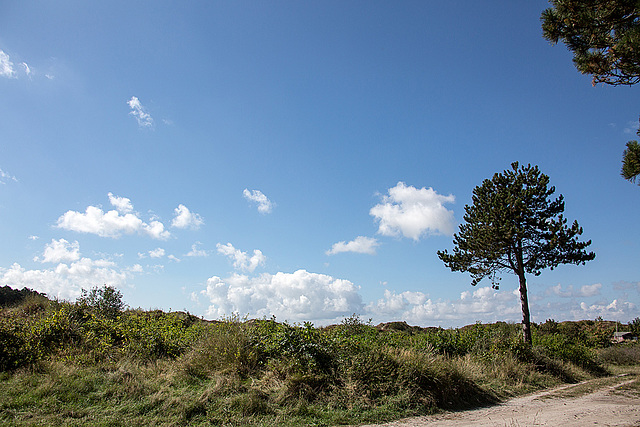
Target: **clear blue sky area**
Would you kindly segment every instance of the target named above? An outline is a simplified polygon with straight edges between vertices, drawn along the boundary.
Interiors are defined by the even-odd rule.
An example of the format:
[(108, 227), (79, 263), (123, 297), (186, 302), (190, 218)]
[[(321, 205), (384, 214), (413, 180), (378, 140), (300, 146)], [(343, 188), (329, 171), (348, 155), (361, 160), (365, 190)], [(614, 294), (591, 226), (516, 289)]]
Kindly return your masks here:
[(374, 322), (405, 320), (412, 325), (454, 327), (470, 323), (521, 320), (516, 276), (505, 273), (496, 292), (487, 279), (473, 288), (468, 274), (450, 272), (435, 253), (450, 248), (474, 187), (515, 162), (537, 164), (566, 201), (566, 217), (578, 220), (598, 257), (584, 266), (567, 265), (528, 279), (532, 317), (536, 322), (602, 318), (626, 322), (640, 315), (640, 233), (637, 222), (640, 205), (640, 187), (620, 178), (621, 153), (638, 128), (640, 87), (591, 86), (591, 77), (578, 74), (564, 45), (552, 45), (541, 37), (540, 13), (549, 5), (544, 1), (273, 1), (134, 1), (3, 1), (0, 7), (0, 285), (30, 288), (72, 301), (85, 289), (106, 284), (119, 288), (130, 307), (184, 310), (211, 319), (236, 314), (324, 325), (355, 313)]

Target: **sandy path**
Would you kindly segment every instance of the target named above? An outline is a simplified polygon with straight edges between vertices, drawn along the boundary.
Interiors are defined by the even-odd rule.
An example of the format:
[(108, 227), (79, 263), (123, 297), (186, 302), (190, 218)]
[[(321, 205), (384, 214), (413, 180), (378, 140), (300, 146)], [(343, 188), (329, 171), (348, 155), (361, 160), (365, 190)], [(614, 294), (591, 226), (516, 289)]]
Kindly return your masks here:
[(467, 411), (443, 413), (437, 415), (405, 419), (382, 425), (390, 427), (437, 426), (500, 426), (513, 427), (536, 426), (640, 426), (640, 395), (620, 390), (621, 387), (635, 380), (619, 376), (614, 384), (605, 386), (596, 391), (576, 397), (562, 397), (562, 392), (577, 386), (572, 385), (514, 399), (508, 401), (496, 406)]

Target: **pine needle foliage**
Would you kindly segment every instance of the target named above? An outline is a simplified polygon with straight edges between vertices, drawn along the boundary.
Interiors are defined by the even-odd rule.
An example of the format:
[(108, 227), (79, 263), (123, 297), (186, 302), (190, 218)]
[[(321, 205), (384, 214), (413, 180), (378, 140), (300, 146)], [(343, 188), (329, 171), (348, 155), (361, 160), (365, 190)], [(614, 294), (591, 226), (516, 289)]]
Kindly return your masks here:
[[(621, 173), (622, 177), (631, 182), (635, 183), (637, 178), (640, 173), (640, 144), (636, 141), (629, 141), (626, 146), (626, 148), (623, 153), (623, 160)], [(640, 181), (638, 184), (640, 185)]]
[(640, 2), (636, 0), (550, 0), (552, 7), (543, 11), (541, 18), (544, 37), (553, 43), (564, 42), (569, 50), (574, 54), (573, 62), (580, 73), (593, 75), (593, 84), (602, 83), (613, 85), (632, 85), (640, 82)]
[(474, 286), (485, 277), (493, 277), (493, 287), (498, 288), (495, 279), (498, 273), (507, 272), (518, 275), (523, 316), (523, 334), (525, 342), (531, 343), (530, 321), (525, 274), (539, 275), (544, 268), (553, 269), (561, 264), (582, 264), (595, 258), (595, 253), (584, 250), (592, 243), (579, 241), (579, 236), (584, 232), (575, 220), (570, 226), (564, 215), (564, 196), (551, 199), (556, 187), (549, 186), (549, 177), (541, 172), (536, 165), (519, 167), (518, 162), (513, 162), (512, 169), (495, 174), (473, 190), (472, 204), (465, 206), (464, 224), (460, 226), (459, 233), (454, 234), (454, 252), (438, 251), (438, 256), (452, 271), (469, 272)]

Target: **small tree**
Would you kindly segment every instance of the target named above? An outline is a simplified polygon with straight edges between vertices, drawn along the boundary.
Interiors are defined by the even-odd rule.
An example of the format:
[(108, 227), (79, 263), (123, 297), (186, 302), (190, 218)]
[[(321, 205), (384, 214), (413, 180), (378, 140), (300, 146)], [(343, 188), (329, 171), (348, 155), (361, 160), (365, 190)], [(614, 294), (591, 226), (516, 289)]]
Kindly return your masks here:
[(112, 286), (105, 285), (101, 288), (95, 287), (88, 291), (82, 288), (82, 295), (77, 300), (78, 304), (91, 308), (97, 313), (107, 318), (115, 319), (124, 309), (126, 306), (122, 300), (122, 296), (121, 292)]
[(525, 273), (538, 275), (546, 268), (552, 269), (561, 264), (582, 264), (595, 258), (595, 253), (585, 251), (592, 241), (580, 242), (577, 238), (584, 232), (575, 220), (570, 227), (563, 216), (564, 202), (562, 194), (554, 200), (549, 198), (555, 191), (555, 187), (549, 187), (549, 177), (541, 173), (537, 166), (520, 167), (516, 161), (511, 169), (495, 174), (491, 180), (487, 179), (473, 190), (472, 205), (465, 206), (464, 224), (460, 226), (459, 234), (454, 234), (454, 247), (452, 255), (446, 251), (438, 251), (439, 258), (453, 271), (470, 272), (474, 286), (485, 277), (494, 277), (493, 286), (497, 289), (495, 278), (497, 273), (506, 271), (518, 275), (522, 315), (523, 335), (525, 342), (531, 343), (530, 318)]

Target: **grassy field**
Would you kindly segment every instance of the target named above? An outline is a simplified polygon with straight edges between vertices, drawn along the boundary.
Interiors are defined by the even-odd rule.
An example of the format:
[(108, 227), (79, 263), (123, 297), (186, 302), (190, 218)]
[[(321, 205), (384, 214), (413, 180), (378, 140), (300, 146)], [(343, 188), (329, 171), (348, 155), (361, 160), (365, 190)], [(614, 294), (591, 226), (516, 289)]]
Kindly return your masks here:
[(640, 364), (640, 348), (636, 345), (611, 345), (608, 340), (616, 325), (606, 321), (552, 322), (534, 325), (534, 347), (522, 344), (519, 325), (500, 323), (488, 325), (477, 324), (458, 329), (417, 328), (398, 322), (375, 327), (353, 316), (332, 327), (317, 328), (310, 324), (291, 325), (270, 319), (250, 320), (234, 317), (218, 322), (206, 322), (186, 313), (167, 313), (159, 311), (125, 310), (119, 293), (111, 288), (93, 289), (74, 303), (53, 301), (35, 293), (4, 290), (6, 295), (0, 314), (0, 423), (4, 425), (226, 425), (230, 426), (327, 425), (373, 423), (442, 410), (490, 404), (508, 397), (564, 383), (609, 375), (616, 366)]

